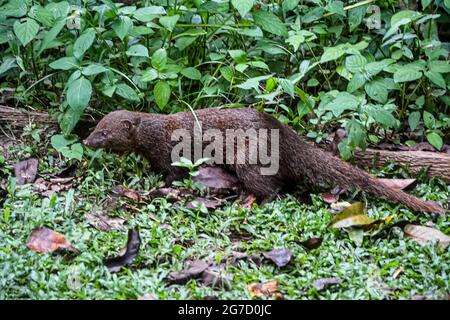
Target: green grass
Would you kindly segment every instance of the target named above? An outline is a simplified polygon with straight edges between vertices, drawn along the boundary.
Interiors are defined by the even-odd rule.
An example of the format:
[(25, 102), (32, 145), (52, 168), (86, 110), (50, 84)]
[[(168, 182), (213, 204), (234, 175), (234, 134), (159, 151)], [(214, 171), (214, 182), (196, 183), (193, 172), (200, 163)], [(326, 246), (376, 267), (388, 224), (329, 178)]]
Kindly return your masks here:
[[(127, 218), (127, 228), (138, 227), (142, 240), (140, 253), (131, 266), (116, 274), (111, 274), (101, 262), (107, 256), (116, 256), (126, 241), (127, 231), (101, 232), (89, 225), (85, 213), (105, 209), (113, 185), (121, 185), (137, 190), (147, 190), (158, 185), (162, 178), (153, 175), (146, 162), (134, 155), (120, 156), (103, 153), (93, 160), (88, 156), (79, 165), (76, 173), (78, 178), (74, 185), (74, 200), (67, 200), (67, 191), (56, 194), (50, 199), (42, 197), (29, 186), (13, 186), (12, 163), (27, 156), (40, 156), (39, 174), (44, 177), (64, 166), (64, 161), (50, 154), (45, 156), (41, 145), (17, 145), (11, 149), (6, 164), (0, 168), (3, 181), (10, 188), (0, 212), (0, 299), (134, 299), (149, 293), (160, 299), (201, 299), (209, 295), (225, 299), (240, 299), (251, 298), (246, 288), (249, 283), (278, 279), (280, 291), (286, 299), (408, 299), (415, 295), (423, 295), (429, 298), (445, 299), (450, 291), (450, 260), (449, 249), (442, 250), (432, 243), (422, 246), (404, 236), (400, 229), (394, 227), (388, 232), (365, 236), (363, 244), (359, 247), (352, 242), (345, 231), (338, 231), (327, 228), (332, 216), (328, 204), (312, 193), (312, 205), (302, 204), (290, 196), (261, 208), (245, 209), (231, 203), (221, 209), (213, 210), (206, 214), (187, 209), (183, 205), (175, 206), (164, 199), (155, 199), (146, 203), (133, 204), (139, 211), (130, 208), (124, 199), (114, 200), (118, 205), (107, 214)], [(242, 259), (236, 265), (226, 264), (224, 271), (233, 278), (230, 290), (206, 287), (193, 280), (184, 285), (172, 285), (166, 279), (169, 272), (180, 270), (187, 259), (224, 260), (235, 250), (258, 254), (275, 248), (289, 248), (293, 250), (293, 259), (287, 267), (279, 268), (265, 259), (260, 266)], [(77, 255), (60, 252), (39, 254), (27, 248), (26, 243), (31, 231), (42, 224), (64, 235), (81, 252)], [(434, 218), (430, 215), (413, 215), (406, 207), (391, 205), (367, 196), (370, 217), (379, 218), (394, 215), (394, 221), (417, 220), (421, 225), (434, 220), (435, 227), (446, 234), (450, 234), (450, 218), (446, 217)], [(423, 198), (440, 200), (449, 198), (450, 190), (445, 184), (433, 180), (420, 182), (414, 192)], [(310, 285), (315, 279), (336, 276), (343, 278), (343, 283), (318, 291)], [(312, 237), (323, 237), (320, 248), (308, 251), (299, 243)], [(392, 276), (400, 266), (405, 270), (396, 279)]]

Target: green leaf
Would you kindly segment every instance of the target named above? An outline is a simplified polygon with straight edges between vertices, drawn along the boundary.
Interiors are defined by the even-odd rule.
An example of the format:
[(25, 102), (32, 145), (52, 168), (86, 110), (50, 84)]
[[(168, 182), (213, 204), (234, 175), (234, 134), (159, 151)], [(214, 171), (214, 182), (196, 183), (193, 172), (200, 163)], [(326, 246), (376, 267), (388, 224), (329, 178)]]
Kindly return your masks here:
[(424, 111), (423, 114), (424, 123), (426, 128), (431, 129), (433, 129), (435, 126), (435, 117), (430, 113), (426, 111)]
[(244, 18), (247, 13), (251, 10), (254, 4), (254, 0), (231, 0), (232, 5), (239, 13), (242, 19), (243, 18)]
[(413, 131), (418, 127), (420, 120), (421, 117), (420, 112), (416, 111), (409, 113), (408, 122), (409, 126), (411, 131)]
[(284, 91), (292, 97), (294, 98), (295, 92), (293, 83), (290, 80), (286, 79), (278, 79), (279, 82)]
[(18, 67), (16, 63), (16, 59), (14, 58), (5, 58), (1, 65), (0, 66), (0, 77), (5, 73), (11, 69)]
[(158, 73), (155, 69), (151, 68), (150, 68), (146, 70), (145, 70), (142, 75), (141, 77), (141, 81), (148, 82), (152, 81), (158, 77)]
[(50, 45), (56, 38), (62, 29), (66, 24), (66, 23), (65, 19), (58, 19), (55, 23), (53, 27), (47, 32), (45, 33), (44, 37), (41, 42), (37, 55), (38, 56), (46, 49), (48, 49)]
[(430, 132), (432, 133), (428, 133), (426, 137), (427, 137), (428, 142), (432, 145), (438, 150), (441, 150), (443, 146), (443, 141), (441, 137), (436, 133), (434, 132)]
[(424, 10), (434, 1), (432, 0), (421, 0), (422, 8), (422, 10)]
[(325, 8), (328, 12), (343, 16), (346, 16), (346, 14), (344, 10), (344, 5), (342, 1), (330, 1)]
[(200, 80), (201, 78), (201, 72), (196, 69), (192, 67), (186, 67), (188, 68), (184, 68), (181, 72), (182, 75), (190, 79), (195, 80)]
[(418, 69), (411, 66), (411, 64), (407, 64), (409, 65), (400, 66), (402, 67), (398, 68), (393, 77), (395, 82), (397, 83), (413, 81), (420, 79), (422, 76), (422, 72), (418, 70)]
[(280, 18), (271, 12), (261, 10), (253, 13), (253, 17), (256, 24), (264, 30), (270, 33), (281, 36), (285, 37), (289, 36), (287, 30)]
[(446, 89), (447, 85), (445, 80), (441, 73), (436, 72), (432, 71), (427, 71), (426, 73), (425, 71), (425, 76), (433, 83), (439, 87)]
[(118, 37), (122, 40), (126, 37), (133, 26), (133, 22), (132, 21), (129, 17), (125, 16), (120, 16), (118, 20), (112, 25), (112, 28), (115, 32)]
[(61, 149), (71, 144), (76, 140), (72, 139), (67, 139), (63, 136), (65, 135), (56, 134), (58, 135), (53, 135), (51, 138), (51, 144), (54, 149), (59, 152), (60, 152)]
[(232, 67), (229, 66), (225, 66), (220, 68), (220, 72), (225, 79), (229, 82), (232, 82), (234, 76), (234, 72)]
[(67, 92), (67, 99), (69, 106), (76, 110), (84, 110), (88, 104), (91, 97), (92, 91), (92, 86), (90, 81), (84, 77), (80, 77), (80, 78), (70, 83)]
[(449, 61), (433, 60), (435, 61), (430, 61), (428, 65), (429, 69), (430, 72), (445, 73), (449, 73), (450, 71), (450, 65)]
[(354, 92), (360, 88), (365, 84), (367, 80), (366, 79), (362, 74), (358, 73), (353, 75), (349, 83), (348, 82), (347, 90), (349, 93), (353, 93)]
[(356, 110), (359, 104), (359, 103), (358, 99), (354, 96), (346, 92), (339, 92), (337, 96), (330, 103), (326, 104), (323, 108), (323, 110), (330, 111), (334, 114), (333, 115), (337, 117), (341, 115), (345, 110)]
[(328, 47), (324, 49), (324, 52), (321, 57), (320, 62), (323, 63), (336, 60), (345, 54), (345, 50), (339, 47)]
[(137, 44), (132, 46), (127, 50), (126, 54), (129, 56), (148, 57), (149, 57), (148, 49), (144, 46), (140, 44)]
[(124, 83), (119, 83), (116, 88), (115, 93), (124, 98), (131, 101), (136, 101), (136, 102), (140, 101), (139, 95), (135, 92), (135, 90), (128, 85)]
[(68, 70), (79, 67), (78, 66), (78, 61), (76, 58), (72, 57), (63, 57), (49, 64), (51, 65), (49, 65), (52, 69), (61, 70)]
[(345, 228), (357, 226), (361, 226), (368, 225), (375, 221), (366, 215), (364, 211), (364, 205), (360, 202), (356, 202), (343, 210), (343, 211), (334, 216), (330, 224), (331, 228)]
[(155, 86), (154, 89), (154, 93), (155, 101), (160, 109), (162, 110), (167, 104), (169, 102), (171, 91), (170, 87), (168, 83), (164, 81), (158, 81)]
[(63, 116), (60, 122), (60, 126), (64, 134), (66, 135), (70, 134), (75, 127), (81, 117), (82, 111), (73, 109), (69, 106), (63, 115)]
[(95, 32), (93, 28), (90, 28), (85, 30), (81, 36), (76, 40), (74, 46), (73, 53), (76, 58), (79, 58), (84, 55), (84, 54), (92, 45), (94, 41), (96, 36)]
[(365, 84), (365, 90), (369, 97), (376, 101), (381, 103), (385, 103), (387, 101), (388, 97), (388, 90), (383, 80), (379, 79), (377, 80), (373, 80), (368, 83)]
[(148, 6), (136, 10), (133, 14), (133, 17), (139, 21), (144, 22), (149, 22), (151, 21), (160, 15), (166, 14), (166, 12), (164, 8), (160, 6)]
[(98, 64), (92, 64), (86, 67), (83, 67), (82, 71), (83, 75), (88, 76), (99, 74), (104, 72), (108, 71), (108, 69)]
[(28, 10), (27, 6), (27, 2), (23, 0), (10, 0), (7, 4), (2, 7), (2, 11), (1, 13), (7, 17), (9, 16), (18, 18), (23, 16), (26, 15), (26, 14)]
[(261, 76), (247, 79), (246, 81), (236, 86), (239, 88), (247, 90), (253, 89), (258, 92), (260, 92), (259, 86), (259, 82), (267, 79), (270, 78), (270, 75), (265, 75), (267, 76)]
[(369, 116), (370, 116), (377, 122), (388, 128), (394, 127), (396, 123), (396, 120), (394, 116), (390, 112), (383, 108), (383, 106), (368, 106), (367, 111)]
[(35, 20), (28, 18), (24, 21), (26, 22), (20, 23), (17, 19), (13, 26), (14, 32), (17, 37), (24, 47), (25, 46), (29, 43), (29, 42), (35, 38), (39, 30), (39, 25)]
[(162, 17), (159, 19), (159, 23), (171, 32), (172, 32), (176, 24), (180, 17), (180, 15), (176, 14), (177, 15), (170, 16), (166, 16)]
[(151, 61), (152, 65), (156, 70), (160, 71), (166, 66), (167, 60), (167, 53), (165, 49), (163, 48), (159, 48), (161, 49), (156, 50), (152, 56)]
[(345, 61), (345, 65), (346, 69), (352, 73), (363, 73), (364, 71), (364, 67), (366, 66), (367, 62), (366, 58), (362, 55), (356, 54), (357, 55), (352, 55), (347, 57)]

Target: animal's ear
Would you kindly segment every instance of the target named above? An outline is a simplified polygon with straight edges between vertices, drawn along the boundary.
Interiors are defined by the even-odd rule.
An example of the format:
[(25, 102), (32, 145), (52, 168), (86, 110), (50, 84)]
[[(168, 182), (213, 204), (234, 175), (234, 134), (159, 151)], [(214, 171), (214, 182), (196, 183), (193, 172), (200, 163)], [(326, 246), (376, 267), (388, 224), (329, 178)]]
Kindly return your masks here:
[(126, 120), (121, 120), (121, 123), (123, 127), (129, 130), (131, 130), (133, 126), (132, 122), (130, 120), (124, 119)]

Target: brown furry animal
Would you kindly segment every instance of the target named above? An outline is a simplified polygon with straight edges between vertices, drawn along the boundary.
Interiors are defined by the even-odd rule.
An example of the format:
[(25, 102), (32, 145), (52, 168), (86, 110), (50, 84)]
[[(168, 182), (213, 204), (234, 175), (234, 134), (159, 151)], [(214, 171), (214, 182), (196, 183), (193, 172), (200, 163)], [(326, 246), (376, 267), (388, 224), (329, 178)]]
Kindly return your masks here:
[[(133, 151), (142, 154), (149, 159), (153, 169), (166, 175), (168, 183), (186, 175), (186, 171), (179, 167), (172, 166), (171, 149), (180, 141), (172, 141), (171, 136), (176, 129), (185, 129), (192, 135), (195, 127), (201, 122), (203, 132), (208, 129), (215, 129), (225, 136), (227, 130), (270, 129), (278, 129), (279, 137), (279, 169), (275, 175), (262, 175), (260, 169), (266, 166), (259, 161), (253, 165), (247, 161), (255, 154), (247, 138), (245, 148), (237, 148), (236, 141), (232, 142), (236, 151), (234, 161), (238, 155), (245, 157), (247, 163), (218, 164), (236, 175), (247, 191), (253, 193), (259, 201), (267, 202), (273, 200), (280, 190), (290, 185), (297, 184), (307, 180), (314, 184), (323, 181), (345, 188), (354, 187), (391, 201), (401, 203), (415, 211), (422, 212), (444, 213), (446, 210), (434, 203), (427, 203), (413, 196), (387, 186), (369, 174), (308, 143), (288, 126), (281, 123), (270, 115), (248, 108), (228, 109), (211, 108), (195, 111), (196, 118), (190, 111), (167, 115), (122, 111), (111, 112), (100, 121), (95, 129), (83, 143), (92, 149), (103, 148), (118, 152)], [(268, 133), (267, 145), (271, 146), (271, 137)], [(203, 140), (203, 147), (211, 142)]]

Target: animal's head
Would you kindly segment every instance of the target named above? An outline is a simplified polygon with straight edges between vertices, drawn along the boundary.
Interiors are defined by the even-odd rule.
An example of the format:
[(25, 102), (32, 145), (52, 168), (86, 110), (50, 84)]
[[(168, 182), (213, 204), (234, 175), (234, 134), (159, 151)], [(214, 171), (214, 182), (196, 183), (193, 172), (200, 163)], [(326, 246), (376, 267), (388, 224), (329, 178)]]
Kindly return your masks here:
[(112, 112), (103, 117), (101, 121), (97, 125), (95, 129), (83, 142), (86, 146), (92, 149), (96, 149), (103, 148), (108, 150), (121, 152), (124, 151), (132, 151), (135, 147), (135, 137), (136, 129), (140, 122), (140, 118), (135, 113), (123, 110)]

